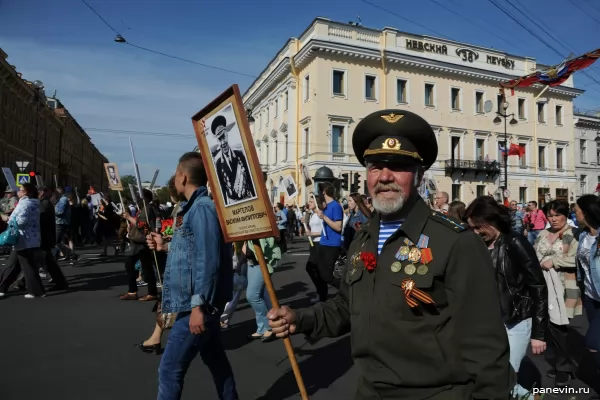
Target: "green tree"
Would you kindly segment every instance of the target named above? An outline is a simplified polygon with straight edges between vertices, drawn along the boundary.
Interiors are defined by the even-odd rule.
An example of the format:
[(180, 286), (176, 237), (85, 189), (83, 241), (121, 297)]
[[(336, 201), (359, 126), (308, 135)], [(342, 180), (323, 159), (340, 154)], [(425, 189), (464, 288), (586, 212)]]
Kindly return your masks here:
[(131, 175), (125, 175), (121, 177), (121, 180), (123, 187), (124, 190), (128, 190), (129, 184), (136, 186), (137, 184), (135, 176)]
[(159, 189), (156, 193), (156, 197), (160, 203), (161, 204), (165, 204), (170, 201), (171, 201), (169, 193), (168, 187), (164, 186)]

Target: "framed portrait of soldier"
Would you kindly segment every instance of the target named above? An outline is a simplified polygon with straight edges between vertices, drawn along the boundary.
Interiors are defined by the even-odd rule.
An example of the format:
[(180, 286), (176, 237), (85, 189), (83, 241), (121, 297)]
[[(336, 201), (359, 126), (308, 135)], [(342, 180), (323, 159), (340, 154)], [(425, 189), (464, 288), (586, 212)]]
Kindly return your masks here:
[(206, 169), (213, 199), (216, 203), (221, 225), (227, 241), (235, 241), (269, 237), (278, 234), (274, 216), (269, 202), (262, 172), (250, 132), (246, 114), (237, 85), (234, 85), (214, 100), (192, 118), (199, 149)]
[(290, 200), (296, 197), (298, 193), (298, 190), (295, 182), (291, 175), (289, 175), (280, 183), (282, 191), (284, 189), (287, 195)]
[(108, 186), (110, 190), (121, 191), (123, 190), (123, 188), (118, 169), (117, 165), (113, 163), (105, 163), (104, 166), (108, 181)]

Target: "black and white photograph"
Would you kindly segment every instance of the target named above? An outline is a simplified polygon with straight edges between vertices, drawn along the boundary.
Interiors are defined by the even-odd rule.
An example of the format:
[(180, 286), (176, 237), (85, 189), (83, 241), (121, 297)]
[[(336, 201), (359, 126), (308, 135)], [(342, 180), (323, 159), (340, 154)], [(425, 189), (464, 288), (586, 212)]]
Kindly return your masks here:
[(257, 191), (252, 176), (242, 142), (240, 131), (237, 125), (232, 104), (228, 103), (223, 109), (204, 121), (206, 137), (210, 151), (223, 198), (224, 205), (228, 207), (257, 198)]
[(296, 185), (291, 175), (288, 175), (280, 184), (280, 190), (285, 192), (287, 194), (288, 198), (288, 199), (292, 199), (297, 196), (298, 192), (297, 186)]
[(113, 163), (105, 163), (105, 169), (107, 176), (109, 189), (113, 190), (122, 191), (123, 189), (117, 165)]

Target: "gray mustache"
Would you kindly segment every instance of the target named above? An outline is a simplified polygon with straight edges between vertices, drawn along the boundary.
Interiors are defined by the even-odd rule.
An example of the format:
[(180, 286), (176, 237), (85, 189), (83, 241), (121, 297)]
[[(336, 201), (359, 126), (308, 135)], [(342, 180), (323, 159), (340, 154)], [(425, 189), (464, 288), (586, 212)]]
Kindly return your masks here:
[(374, 191), (377, 193), (384, 190), (388, 190), (401, 192), (402, 190), (400, 186), (396, 184), (377, 184)]

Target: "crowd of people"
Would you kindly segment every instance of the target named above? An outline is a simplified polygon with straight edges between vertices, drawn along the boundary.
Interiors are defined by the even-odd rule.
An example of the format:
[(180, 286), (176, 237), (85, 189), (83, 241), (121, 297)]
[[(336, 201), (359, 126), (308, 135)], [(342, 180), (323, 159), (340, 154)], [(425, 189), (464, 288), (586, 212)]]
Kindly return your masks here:
[[(383, 110), (364, 117), (354, 130), (353, 147), (358, 160), (366, 167), (369, 198), (356, 193), (338, 200), (333, 184), (323, 183), (305, 206), (276, 204), (274, 211), (280, 235), (258, 241), (271, 275), (294, 236), (306, 236), (311, 250), (305, 269), (317, 292), (309, 308), (296, 311), (284, 306), (273, 309), (252, 241), (226, 244), (208, 187), (208, 180), (200, 152), (184, 153), (168, 186), (173, 206), (168, 209), (160, 208), (146, 189), (135, 207), (118, 207), (105, 196), (94, 210), (89, 222), (96, 242), (105, 248), (113, 244), (117, 253), (124, 256), (128, 290), (120, 300), (154, 301), (153, 333), (138, 345), (143, 352), (161, 354), (158, 399), (180, 399), (189, 363), (199, 354), (211, 372), (220, 399), (238, 399), (233, 372), (219, 334), (230, 325), (243, 290), (256, 317), (256, 329), (247, 339), (268, 342), (300, 332), (312, 339), (352, 334), (352, 355), (360, 371), (356, 399), (378, 398), (479, 399), (534, 398), (515, 381), (529, 345), (536, 356), (544, 353), (549, 343), (556, 353), (551, 374), (557, 387), (568, 386), (576, 376), (578, 366), (566, 343), (571, 320), (585, 311), (589, 324), (585, 344), (600, 369), (600, 242), (600, 199), (594, 195), (581, 196), (573, 205), (554, 199), (539, 209), (533, 200), (522, 210), (515, 201), (507, 207), (488, 195), (479, 197), (469, 204), (449, 200), (448, 193), (436, 192), (432, 207), (418, 193), (419, 182), (437, 157), (437, 143), (431, 126), (419, 116), (403, 110)], [(0, 277), (0, 297), (23, 274), (28, 299), (44, 296), (39, 267), (48, 273), (59, 290), (68, 285), (56, 263), (57, 256), (76, 261), (73, 245), (77, 231), (85, 242), (87, 229), (72, 229), (74, 198), (63, 191), (23, 184), (16, 196), (9, 192), (3, 205), (2, 221), (18, 225), (19, 242), (11, 248), (8, 265)], [(164, 331), (171, 329), (163, 352), (161, 341)], [(140, 287), (147, 287), (147, 295), (138, 296)]]

